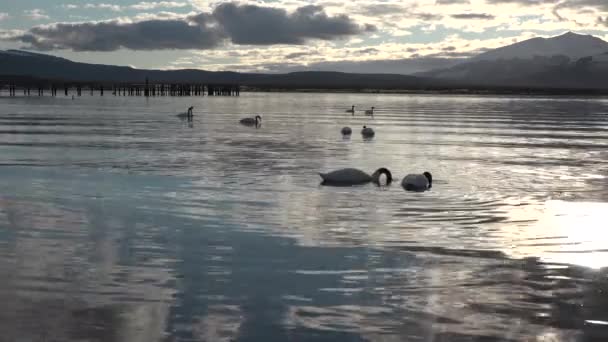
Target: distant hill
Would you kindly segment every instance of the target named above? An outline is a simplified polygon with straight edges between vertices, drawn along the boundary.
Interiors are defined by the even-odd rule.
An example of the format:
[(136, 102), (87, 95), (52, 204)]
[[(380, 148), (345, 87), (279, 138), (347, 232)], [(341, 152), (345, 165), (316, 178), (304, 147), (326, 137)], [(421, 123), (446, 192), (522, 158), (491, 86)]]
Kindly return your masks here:
[(534, 38), (485, 52), (470, 59), (470, 61), (479, 61), (483, 60), (490, 61), (519, 58), (520, 59), (531, 59), (535, 57), (548, 57), (560, 55), (569, 57), (571, 59), (577, 59), (588, 56), (593, 56), (608, 52), (608, 43), (599, 38), (589, 35), (582, 35), (569, 32), (562, 35), (550, 38)]
[(491, 86), (565, 88), (608, 89), (608, 43), (596, 37), (568, 33), (557, 37), (547, 39), (537, 38), (492, 50), (472, 58), (465, 62), (452, 67), (416, 74), (420, 77), (480, 86)]
[[(567, 91), (596, 89), (608, 92), (608, 43), (592, 36), (568, 33), (552, 38), (535, 38), (486, 52), (446, 68), (442, 68), (412, 75), (347, 73), (330, 71), (305, 71), (280, 74), (239, 73), (235, 72), (214, 72), (194, 69), (174, 70), (147, 70), (128, 67), (74, 62), (66, 59), (48, 55), (17, 50), (0, 51), (0, 74), (4, 77), (29, 77), (43, 80), (115, 83), (143, 83), (147, 77), (152, 82), (174, 83), (237, 84), (254, 88), (275, 89), (328, 89), (361, 90), (369, 89), (475, 91), (490, 89), (494, 91), (512, 91), (516, 89), (533, 89), (540, 90), (561, 89)], [(442, 60), (439, 65), (448, 65)]]
[(53, 56), (16, 50), (0, 51), (0, 75), (24, 76), (42, 79), (73, 81), (114, 83), (125, 82), (144, 82), (147, 77), (152, 82), (182, 82), (216, 84), (237, 84), (255, 87), (272, 87), (292, 89), (299, 88), (348, 89), (374, 88), (379, 89), (419, 89), (429, 86), (432, 82), (415, 76), (391, 74), (360, 74), (333, 72), (295, 72), (284, 74), (265, 74), (226, 72), (215, 72), (191, 69), (177, 70), (147, 70), (121, 66), (80, 63)]

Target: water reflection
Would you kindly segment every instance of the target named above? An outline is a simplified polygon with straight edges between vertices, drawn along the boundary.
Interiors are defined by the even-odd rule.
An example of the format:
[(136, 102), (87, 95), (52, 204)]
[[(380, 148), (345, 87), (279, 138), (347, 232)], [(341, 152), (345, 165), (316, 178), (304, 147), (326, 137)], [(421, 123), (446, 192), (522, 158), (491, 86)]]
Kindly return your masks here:
[[(204, 99), (196, 108), (204, 108), (192, 126), (174, 119), (173, 108), (184, 106), (180, 99), (164, 99), (147, 106), (132, 99), (90, 99), (68, 104), (45, 98), (38, 105), (11, 98), (0, 111), (0, 274), (5, 280), (0, 286), (0, 340), (17, 341), (274, 341), (295, 340), (328, 341), (604, 341), (608, 336), (608, 263), (607, 236), (603, 228), (607, 198), (605, 150), (607, 102), (599, 100), (567, 102), (550, 99), (352, 95), (279, 95), (254, 94), (236, 99)], [(429, 169), (436, 179), (432, 191), (406, 194), (399, 186), (338, 188), (319, 187), (318, 171), (349, 167), (373, 170), (382, 165), (395, 171), (395, 180), (410, 172)], [(344, 114), (342, 103), (384, 103), (374, 122), (375, 140), (342, 139), (338, 133), (341, 126), (360, 127), (365, 119)], [(236, 124), (250, 110), (265, 108), (265, 125), (254, 131)]]

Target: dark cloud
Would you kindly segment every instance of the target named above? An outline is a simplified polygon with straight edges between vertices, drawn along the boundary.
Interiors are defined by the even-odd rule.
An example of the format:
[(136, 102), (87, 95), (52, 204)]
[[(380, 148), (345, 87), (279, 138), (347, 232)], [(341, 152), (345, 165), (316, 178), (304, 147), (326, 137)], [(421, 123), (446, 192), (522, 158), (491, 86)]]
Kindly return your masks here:
[(439, 20), (443, 18), (442, 15), (435, 14), (431, 13), (422, 13), (418, 12), (420, 13), (411, 13), (410, 16), (416, 18), (416, 19), (420, 19), (426, 21), (428, 21)]
[(311, 39), (331, 40), (377, 30), (373, 25), (358, 25), (346, 15), (328, 16), (320, 6), (303, 6), (290, 13), (281, 9), (249, 5), (239, 5), (232, 3), (225, 3), (216, 7), (212, 13), (203, 13), (183, 19), (161, 20), (156, 19), (130, 23), (115, 21), (84, 23), (62, 23), (51, 25), (34, 27), (24, 34), (14, 36), (9, 39), (27, 44), (29, 48), (41, 50), (64, 49), (71, 49), (75, 51), (113, 51), (122, 48), (138, 50), (189, 49), (212, 49), (229, 40), (236, 44), (268, 45), (277, 44), (302, 44)]
[(237, 5), (233, 3), (224, 3), (214, 9), (213, 16), (221, 25), (234, 44), (268, 45), (275, 44), (302, 44), (308, 39), (332, 40), (338, 38), (375, 30), (374, 26), (366, 26), (362, 27), (354, 23), (348, 16), (342, 15), (331, 17), (324, 12), (322, 7), (313, 5), (301, 7), (291, 14), (282, 9), (249, 5)]
[(315, 54), (316, 53), (310, 52), (294, 52), (296, 53), (291, 53), (285, 56), (285, 59), (297, 59), (301, 57), (308, 56)]
[(451, 15), (452, 18), (459, 19), (473, 19), (488, 20), (493, 19), (496, 17), (494, 15), (483, 13), (462, 13), (460, 14), (455, 14)]
[(29, 44), (32, 48), (40, 50), (63, 49), (71, 49), (75, 51), (112, 51), (122, 48), (137, 50), (170, 49), (207, 49), (215, 47), (221, 42), (223, 33), (216, 29), (202, 25), (192, 25), (182, 20), (152, 20), (134, 23), (104, 22), (96, 23), (60, 24), (32, 28), (24, 35), (12, 39)]
[(366, 49), (362, 49), (354, 51), (355, 53), (360, 54), (375, 54), (380, 52), (381, 51), (375, 48), (364, 48)]

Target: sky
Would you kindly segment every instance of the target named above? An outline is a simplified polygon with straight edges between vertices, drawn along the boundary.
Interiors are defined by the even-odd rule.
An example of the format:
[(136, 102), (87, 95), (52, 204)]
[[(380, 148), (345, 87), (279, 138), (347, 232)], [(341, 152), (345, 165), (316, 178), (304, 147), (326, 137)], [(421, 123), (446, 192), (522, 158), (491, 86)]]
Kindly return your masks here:
[(281, 72), (307, 69), (324, 70), (389, 72), (397, 68), (431, 68), (474, 55), (487, 50), (538, 36), (549, 37), (569, 31), (594, 35), (608, 41), (608, 0), (353, 0), (349, 1), (275, 0), (237, 1), (193, 0), (160, 1), (106, 0), (99, 2), (87, 0), (12, 0), (0, 2), (0, 49), (24, 49), (47, 53), (77, 61), (132, 66), (137, 68), (226, 70), (256, 72)]

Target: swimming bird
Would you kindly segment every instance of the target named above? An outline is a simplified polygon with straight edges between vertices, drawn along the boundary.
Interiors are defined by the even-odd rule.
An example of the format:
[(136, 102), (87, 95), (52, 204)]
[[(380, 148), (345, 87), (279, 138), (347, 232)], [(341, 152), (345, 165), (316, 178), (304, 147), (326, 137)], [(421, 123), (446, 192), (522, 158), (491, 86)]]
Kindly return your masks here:
[(355, 112), (355, 107), (356, 106), (352, 105), (352, 108), (345, 111), (348, 113), (352, 113), (353, 116)]
[(261, 116), (257, 115), (253, 118), (249, 117), (250, 118), (244, 118), (240, 120), (240, 124), (242, 124), (248, 126), (256, 126), (256, 127), (260, 125), (262, 120)]
[(372, 116), (374, 115), (374, 108), (376, 107), (371, 107), (371, 109), (369, 110), (365, 110), (365, 115)]
[(363, 126), (361, 133), (365, 138), (370, 138), (375, 136), (375, 133), (373, 129), (369, 127)]
[(380, 185), (380, 177), (383, 173), (386, 177), (386, 185), (389, 185), (392, 181), (392, 175), (388, 169), (384, 168), (380, 168), (374, 172), (371, 176), (361, 170), (353, 168), (345, 168), (326, 173), (321, 173), (319, 174), (323, 181), (321, 185), (338, 186), (348, 186), (365, 184), (371, 182), (375, 183), (376, 185)]
[(430, 172), (425, 172), (421, 174), (409, 174), (403, 178), (401, 184), (404, 189), (410, 191), (424, 191), (430, 189), (432, 186), (432, 176)]
[(180, 113), (176, 115), (177, 117), (182, 118), (192, 118), (193, 116), (193, 106), (192, 106), (188, 108), (186, 112)]
[(343, 127), (341, 131), (342, 135), (351, 135), (352, 133), (352, 131), (350, 127)]

